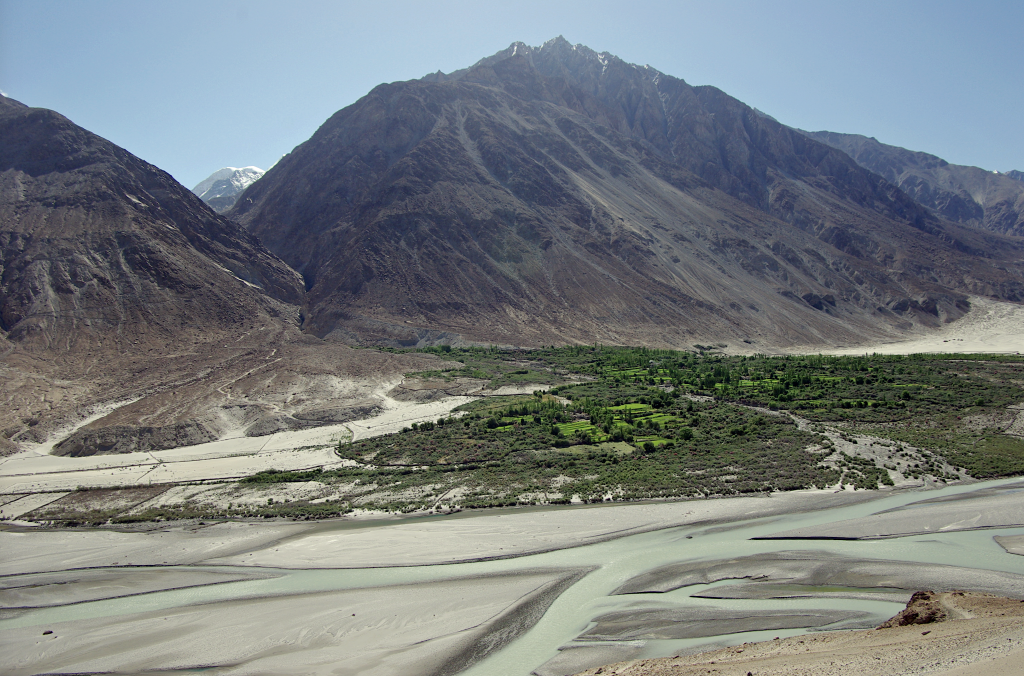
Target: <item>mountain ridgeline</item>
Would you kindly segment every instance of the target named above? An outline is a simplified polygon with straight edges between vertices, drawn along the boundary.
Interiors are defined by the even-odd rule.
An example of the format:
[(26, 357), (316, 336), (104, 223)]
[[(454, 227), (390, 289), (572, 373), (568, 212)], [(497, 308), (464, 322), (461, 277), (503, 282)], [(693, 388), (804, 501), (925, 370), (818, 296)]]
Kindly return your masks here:
[(818, 132), (805, 132), (808, 136), (845, 152), (862, 166), (895, 184), (920, 203), (936, 211), (940, 216), (953, 221), (1005, 234), (1024, 236), (1024, 172), (1012, 171), (1002, 174), (975, 167), (951, 164), (936, 156), (880, 143), (876, 139), (857, 135), (822, 131)]
[(534, 49), (519, 42), (465, 70), (379, 86), (360, 100), (330, 117), (313, 136), (269, 170), (228, 213), (306, 278), (305, 331), (346, 341), (403, 344), (455, 339), (529, 345), (570, 341), (682, 345), (713, 338), (759, 346), (816, 345), (879, 339), (918, 325), (934, 326), (964, 314), (971, 293), (1017, 302), (1024, 297), (1024, 241), (949, 221), (833, 147), (780, 124), (713, 87), (692, 87), (682, 80), (558, 38)]
[[(1024, 246), (1010, 203), (951, 188), (948, 195), (928, 200), (922, 171), (871, 167), (866, 153), (832, 147), (850, 139), (794, 131), (712, 87), (692, 87), (682, 80), (558, 38), (536, 48), (518, 43), (461, 71), (382, 85), (327, 120), (315, 134), (263, 175), (255, 168), (221, 170), (196, 187), (210, 207), (162, 171), (53, 112), (0, 97), (0, 337), (33, 351), (130, 355), (146, 346), (190, 345), (197, 336), (248, 334), (252, 327), (302, 327), (306, 333), (347, 343), (411, 345), (458, 341), (523, 345), (592, 342), (682, 347), (709, 342), (746, 343), (751, 349), (863, 342), (896, 337), (915, 327), (937, 326), (965, 314), (971, 294), (1017, 302), (1024, 299)], [(992, 186), (1023, 186), (1010, 175), (988, 175)]]

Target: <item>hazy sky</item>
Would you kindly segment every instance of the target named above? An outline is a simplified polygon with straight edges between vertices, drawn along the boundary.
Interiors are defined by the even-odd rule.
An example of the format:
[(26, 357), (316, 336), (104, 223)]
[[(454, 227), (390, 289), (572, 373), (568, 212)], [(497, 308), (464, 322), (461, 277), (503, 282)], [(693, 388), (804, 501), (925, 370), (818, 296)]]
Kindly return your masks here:
[(995, 170), (1024, 169), (1024, 0), (838, 2), (769, 0), (761, 2), (548, 1), (312, 2), (226, 1), (0, 0), (0, 91), (29, 105), (51, 108), (165, 170), (190, 188), (221, 166), (268, 166), (309, 137), (331, 113), (356, 101), (377, 84), (462, 68), (519, 40), (535, 46), (557, 35), (638, 64), (647, 64), (696, 85), (710, 84), (794, 127), (866, 134), (884, 142), (933, 153), (951, 162)]

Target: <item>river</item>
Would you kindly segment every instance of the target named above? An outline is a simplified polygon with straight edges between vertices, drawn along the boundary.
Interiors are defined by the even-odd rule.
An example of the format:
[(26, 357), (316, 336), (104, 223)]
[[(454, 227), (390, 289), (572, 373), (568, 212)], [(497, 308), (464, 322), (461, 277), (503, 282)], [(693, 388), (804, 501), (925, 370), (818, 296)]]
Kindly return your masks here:
[[(120, 617), (169, 612), (208, 604), (404, 585), (428, 585), (458, 578), (507, 576), (539, 570), (585, 569), (589, 571), (557, 596), (533, 625), (461, 672), (466, 676), (525, 676), (538, 668), (543, 673), (558, 673), (559, 661), (542, 668), (559, 654), (559, 648), (575, 647), (579, 657), (565, 662), (584, 668), (598, 656), (643, 657), (666, 656), (712, 644), (731, 644), (789, 636), (807, 631), (806, 627), (746, 631), (689, 638), (657, 638), (641, 629), (642, 638), (580, 640), (582, 634), (595, 627), (595, 618), (616, 613), (642, 615), (653, 611), (682, 612), (713, 608), (731, 612), (738, 617), (764, 611), (847, 611), (856, 619), (829, 623), (824, 628), (872, 626), (900, 611), (904, 604), (890, 595), (873, 598), (700, 598), (696, 596), (727, 585), (751, 585), (748, 579), (729, 579), (703, 584), (690, 584), (662, 593), (612, 594), (615, 590), (644, 574), (687, 561), (752, 561), (750, 576), (758, 576), (758, 561), (786, 552), (806, 552), (808, 560), (831, 562), (870, 560), (889, 563), (912, 562), (922, 570), (942, 571), (945, 566), (1024, 575), (1024, 557), (1006, 552), (992, 536), (1024, 534), (1018, 523), (1011, 527), (937, 532), (882, 539), (850, 540), (824, 539), (754, 539), (789, 530), (824, 526), (910, 505), (932, 499), (966, 494), (969, 499), (948, 502), (951, 515), (971, 503), (970, 496), (982, 490), (1017, 488), (1000, 494), (1009, 501), (1024, 499), (1024, 484), (1015, 479), (949, 487), (927, 492), (878, 493), (877, 499), (838, 507), (752, 519), (674, 527), (518, 557), (440, 565), (306, 570), (260, 567), (259, 572), (269, 577), (155, 592), (49, 607), (6, 611), (0, 622), (0, 634), (9, 635), (12, 630), (60, 625), (73, 634), (76, 627)], [(203, 572), (253, 574), (250, 565), (143, 566), (146, 573)], [(436, 517), (430, 523), (471, 524), (474, 516)], [(318, 523), (317, 534), (353, 527), (349, 522)], [(176, 663), (153, 663), (152, 668), (180, 670)], [(137, 568), (123, 566), (107, 569), (122, 575)], [(961, 574), (961, 587), (972, 588), (972, 579)], [(200, 661), (203, 667), (219, 673), (218, 664)], [(843, 593), (842, 588), (827, 588), (820, 593)], [(17, 576), (6, 576), (9, 588)]]

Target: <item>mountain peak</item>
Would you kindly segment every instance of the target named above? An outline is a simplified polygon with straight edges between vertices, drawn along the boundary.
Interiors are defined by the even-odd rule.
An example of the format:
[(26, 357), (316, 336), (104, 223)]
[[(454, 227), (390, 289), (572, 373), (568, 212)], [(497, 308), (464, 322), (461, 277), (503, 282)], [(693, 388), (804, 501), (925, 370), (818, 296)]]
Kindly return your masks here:
[(28, 106), (16, 100), (5, 95), (0, 94), (0, 105), (12, 108), (27, 108)]
[(534, 47), (520, 41), (513, 42), (508, 47), (478, 61), (473, 66), (446, 74), (440, 71), (428, 75), (421, 79), (428, 82), (461, 81), (471, 73), (481, 68), (493, 67), (504, 61), (514, 58), (524, 59), (541, 74), (548, 77), (559, 76), (581, 81), (603, 77), (611, 67), (628, 69), (644, 79), (656, 83), (665, 75), (651, 66), (632, 64), (607, 51), (598, 52), (580, 43), (573, 44), (560, 35)]
[(1021, 246), (999, 238), (999, 244), (934, 216), (891, 184), (859, 166), (849, 156), (773, 121), (714, 87), (700, 87), (558, 37), (535, 48), (518, 41), (464, 70), (384, 85), (334, 115), (245, 194), (230, 215), (303, 274), (307, 290), (303, 330), (332, 339), (414, 345), (441, 333), (467, 340), (519, 344), (559, 341), (684, 344), (711, 334), (762, 344), (832, 343), (956, 319), (966, 308), (962, 291), (982, 288), (1008, 300), (1024, 294), (1016, 266)]
[(263, 175), (265, 171), (254, 165), (241, 168), (231, 167), (225, 167), (216, 171), (191, 190), (218, 213), (223, 213), (232, 207), (242, 192)]

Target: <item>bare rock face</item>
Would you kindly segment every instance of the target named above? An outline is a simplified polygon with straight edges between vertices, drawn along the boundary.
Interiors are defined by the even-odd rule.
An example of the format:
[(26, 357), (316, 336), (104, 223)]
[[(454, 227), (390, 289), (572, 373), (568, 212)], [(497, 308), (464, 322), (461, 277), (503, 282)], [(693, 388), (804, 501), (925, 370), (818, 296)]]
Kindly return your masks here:
[(304, 275), (308, 291), (304, 328), (315, 335), (350, 342), (418, 343), (433, 332), (475, 341), (528, 345), (570, 341), (688, 346), (698, 341), (732, 339), (761, 347), (877, 338), (958, 318), (968, 309), (967, 294), (983, 294), (1008, 300), (1024, 299), (1023, 241), (943, 221), (885, 179), (864, 169), (845, 154), (776, 122), (712, 87), (692, 87), (677, 78), (557, 39), (535, 49), (518, 43), (466, 70), (380, 86), (338, 113), (244, 193), (230, 214)]
[(8, 339), (23, 349), (42, 351), (56, 349), (66, 354), (92, 350), (127, 351), (138, 345), (175, 343), (201, 332), (215, 333), (263, 320), (290, 321), (296, 312), (285, 305), (302, 303), (303, 287), (298, 275), (248, 233), (215, 213), (165, 173), (52, 111), (28, 107), (0, 96), (0, 327)]
[(941, 622), (947, 619), (947, 613), (937, 594), (931, 591), (918, 591), (913, 594), (905, 609), (879, 626), (878, 629)]
[(847, 153), (862, 166), (892, 182), (917, 201), (949, 220), (1003, 234), (1024, 236), (1024, 173), (1013, 171), (1002, 174), (975, 167), (951, 164), (936, 156), (881, 143), (874, 139), (854, 134), (821, 131), (817, 132), (805, 132), (808, 136)]
[(190, 411), (180, 417), (169, 403), (147, 410), (147, 402), (226, 372), (256, 344), (297, 331), (303, 291), (301, 277), (239, 226), (217, 215), (170, 176), (54, 112), (0, 97), (0, 333), (2, 392), (8, 404), (0, 415), (6, 441), (0, 453), (15, 452), (20, 444), (45, 443), (53, 433), (99, 410), (135, 400), (139, 416), (94, 424), (61, 443), (56, 452), (71, 455), (118, 453), (166, 448), (218, 438), (212, 428)]
[(271, 415), (259, 418), (246, 429), (245, 434), (250, 437), (264, 436), (278, 432), (305, 429), (340, 424), (354, 420), (370, 418), (380, 413), (382, 409), (379, 401), (372, 400), (354, 403), (348, 406), (308, 410), (294, 413), (290, 415)]
[(188, 422), (158, 427), (112, 426), (99, 429), (85, 429), (77, 432), (54, 447), (53, 455), (77, 457), (96, 455), (129, 453), (162, 450), (203, 443), (215, 440), (217, 436), (203, 425), (193, 422)]

